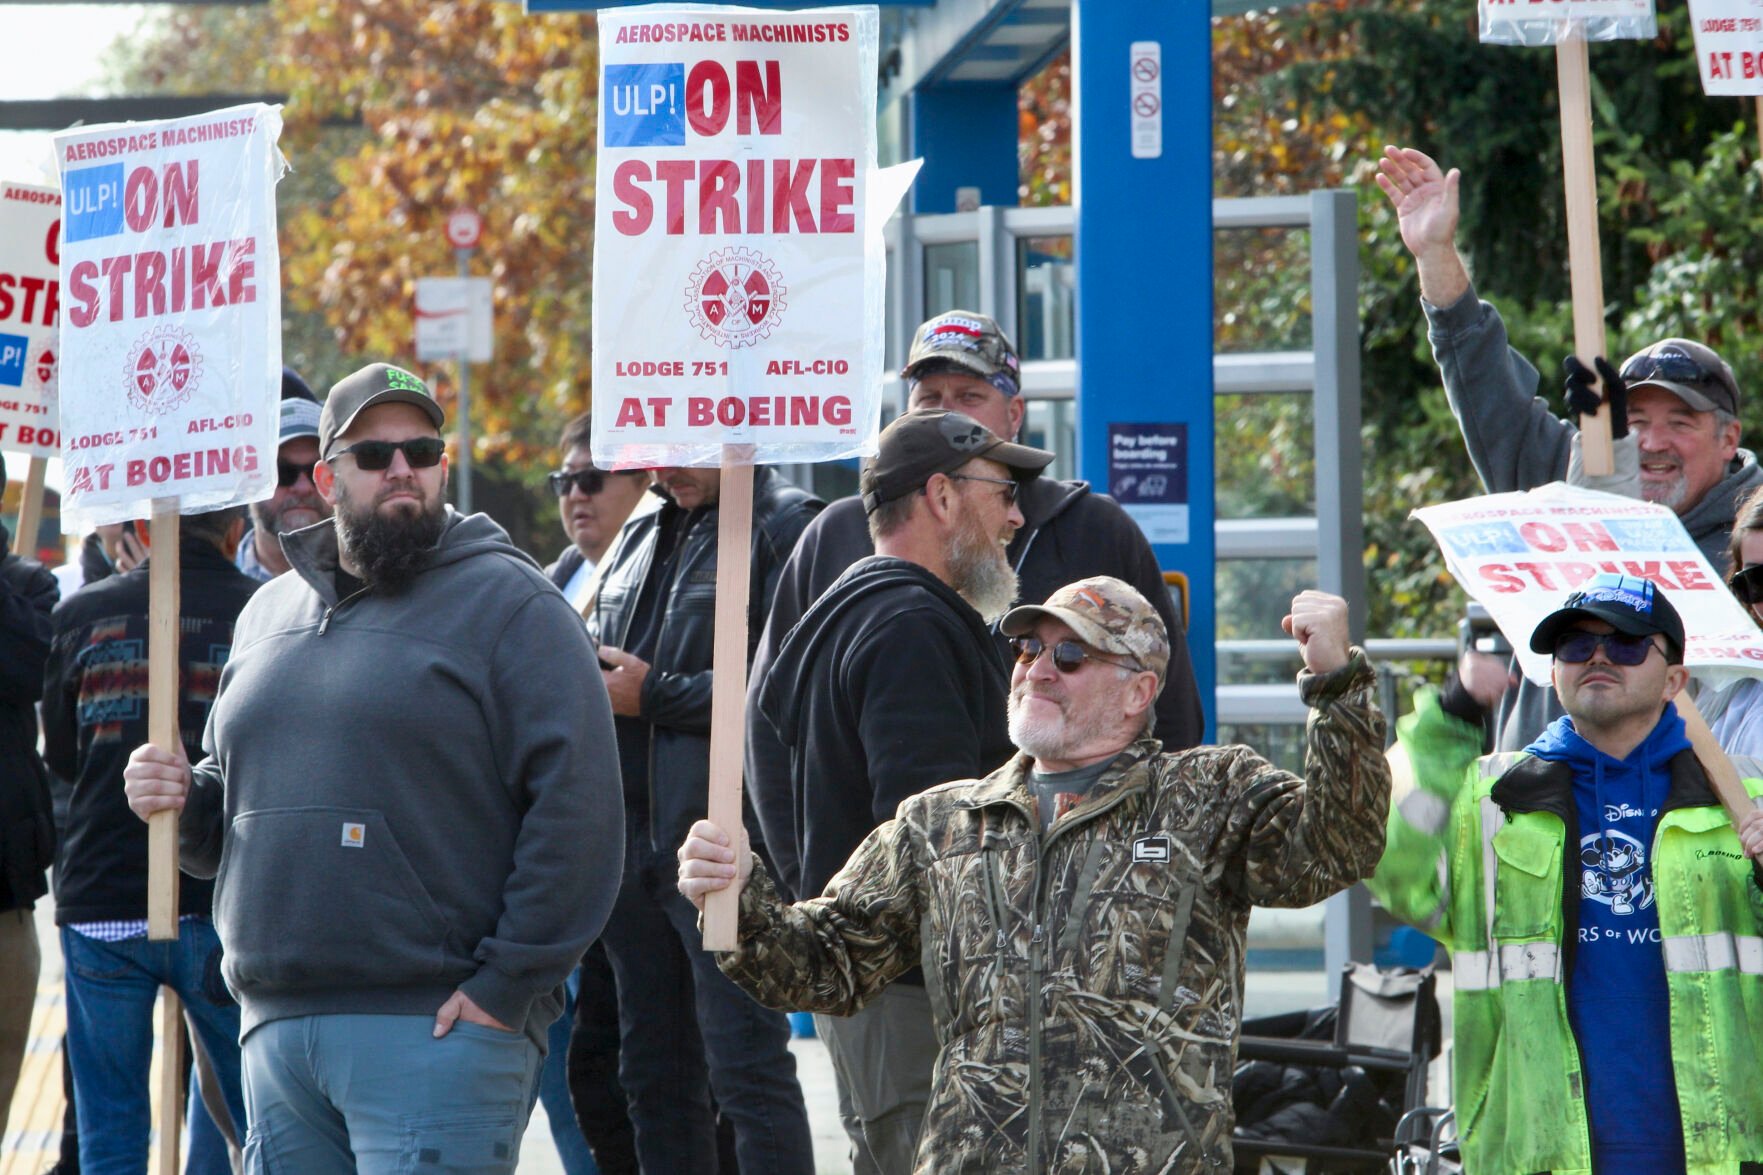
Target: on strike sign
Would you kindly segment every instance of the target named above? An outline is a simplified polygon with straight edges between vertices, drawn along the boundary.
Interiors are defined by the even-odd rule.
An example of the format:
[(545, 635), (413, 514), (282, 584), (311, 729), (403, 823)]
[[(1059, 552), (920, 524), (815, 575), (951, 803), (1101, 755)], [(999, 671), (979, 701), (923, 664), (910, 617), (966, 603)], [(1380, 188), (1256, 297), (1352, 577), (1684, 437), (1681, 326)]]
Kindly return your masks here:
[(0, 449), (46, 458), (57, 455), (56, 334), (60, 308), (58, 269), (62, 207), (61, 195), (53, 189), (6, 182), (0, 185)]
[(790, 13), (728, 8), (642, 9), (599, 16), (602, 65), (594, 275), (594, 458), (604, 466), (717, 464), (724, 443), (755, 444), (755, 462), (814, 461), (873, 451), (879, 420), (884, 244), (867, 201), (875, 160), (877, 17), (875, 8), (829, 8)]
[(1416, 510), (1413, 515), (1427, 526), (1445, 554), (1447, 567), (1467, 593), (1485, 607), (1513, 644), (1525, 676), (1542, 685), (1549, 682), (1551, 657), (1529, 651), (1529, 636), (1543, 617), (1559, 608), (1573, 589), (1602, 571), (1649, 579), (1666, 593), (1686, 625), (1685, 663), (1712, 678), (1763, 671), (1763, 634), (1728, 589), (1669, 508), (1625, 497), (1554, 483), (1529, 492), (1497, 494)]
[(278, 108), (253, 103), (184, 119), (83, 128), (55, 136), (65, 210), (62, 250), (61, 427), (65, 477), (63, 529), (148, 516), (153, 499), (177, 497), (185, 513), (265, 498), (273, 488), (281, 365), (279, 274), (274, 188), (284, 165), (276, 145), (282, 123)]

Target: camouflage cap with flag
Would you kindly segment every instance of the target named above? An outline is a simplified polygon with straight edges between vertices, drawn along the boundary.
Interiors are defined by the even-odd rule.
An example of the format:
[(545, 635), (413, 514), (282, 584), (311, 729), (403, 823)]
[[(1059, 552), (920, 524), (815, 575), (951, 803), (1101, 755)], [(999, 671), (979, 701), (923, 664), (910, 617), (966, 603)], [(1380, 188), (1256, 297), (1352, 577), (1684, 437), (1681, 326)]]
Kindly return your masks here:
[(916, 330), (902, 374), (909, 381), (915, 381), (927, 373), (926, 369), (939, 362), (970, 372), (991, 383), (1006, 395), (1016, 395), (1020, 389), (1020, 363), (1014, 348), (995, 320), (986, 315), (966, 310), (953, 310), (925, 321)]
[(1169, 642), (1165, 624), (1150, 602), (1131, 585), (1111, 576), (1096, 576), (1079, 580), (1055, 590), (1043, 604), (1018, 606), (1006, 614), (1000, 626), (1004, 635), (1026, 635), (1040, 618), (1053, 618), (1066, 624), (1081, 641), (1101, 652), (1128, 658), (1136, 665), (1157, 675), (1160, 687), (1166, 674), (1169, 657)]

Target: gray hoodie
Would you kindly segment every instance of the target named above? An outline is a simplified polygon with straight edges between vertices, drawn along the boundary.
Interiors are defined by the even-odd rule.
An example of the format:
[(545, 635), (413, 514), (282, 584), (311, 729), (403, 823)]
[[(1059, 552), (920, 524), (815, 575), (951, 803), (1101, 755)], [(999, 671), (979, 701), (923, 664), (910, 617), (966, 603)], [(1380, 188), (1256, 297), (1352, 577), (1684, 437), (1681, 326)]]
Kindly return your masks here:
[[(1460, 427), (1472, 464), (1489, 493), (1522, 491), (1568, 478), (1575, 427), (1554, 415), (1549, 403), (1536, 394), (1541, 379), (1535, 367), (1508, 345), (1506, 329), (1497, 310), (1470, 289), (1455, 304), (1442, 308), (1422, 302), (1428, 322), (1428, 335), (1450, 405)], [(1740, 449), (1724, 477), (1679, 519), (1719, 575), (1728, 573), (1726, 549), (1739, 500), (1763, 481), (1763, 468), (1749, 450)], [(1521, 751), (1562, 712), (1552, 690), (1525, 681), (1503, 701), (1497, 729), (1496, 751)], [(1527, 643), (1529, 634), (1507, 634), (1514, 644)]]
[(333, 1013), (433, 1014), (457, 987), (496, 1018), (539, 1042), (561, 1009), (560, 984), (597, 936), (616, 896), (622, 866), (623, 814), (610, 707), (582, 622), (533, 562), (486, 516), (450, 513), (429, 565), (397, 596), (365, 589), (338, 603), (335, 587), (336, 535), (330, 519), (284, 538), (294, 572), (266, 583), (240, 616), (181, 826), (181, 867), (196, 877), (217, 876), (215, 917), (225, 951), (222, 974), (243, 1006), (243, 1034), (274, 1018)]

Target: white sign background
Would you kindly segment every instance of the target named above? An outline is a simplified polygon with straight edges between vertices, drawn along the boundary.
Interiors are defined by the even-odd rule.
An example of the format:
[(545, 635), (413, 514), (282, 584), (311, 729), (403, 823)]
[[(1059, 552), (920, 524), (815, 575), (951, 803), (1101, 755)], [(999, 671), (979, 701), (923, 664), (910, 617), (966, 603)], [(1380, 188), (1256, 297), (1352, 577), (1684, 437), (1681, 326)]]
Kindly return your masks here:
[(874, 452), (880, 410), (885, 247), (870, 196), (874, 172), (878, 15), (873, 7), (777, 11), (715, 7), (601, 11), (598, 22), (602, 65), (594, 270), (593, 456), (604, 467), (719, 464), (723, 444), (752, 444), (759, 463), (825, 460)]
[(274, 186), (285, 165), (276, 146), (282, 124), (278, 108), (252, 103), (183, 119), (82, 128), (55, 136), (64, 203), (61, 261), (61, 434), (65, 476), (63, 530), (148, 516), (154, 499), (176, 496), (185, 514), (266, 498), (274, 489), (281, 368), (281, 312)]
[(1570, 590), (1602, 571), (1648, 578), (1665, 591), (1686, 627), (1685, 664), (1714, 679), (1763, 673), (1763, 633), (1728, 589), (1669, 508), (1628, 498), (1554, 483), (1528, 492), (1492, 495), (1415, 510), (1414, 516), (1428, 527), (1444, 554), (1448, 568), (1466, 592), (1485, 607), (1513, 645), (1526, 677), (1539, 684), (1549, 683), (1551, 656), (1529, 650), (1529, 637), (1542, 618), (1561, 607)]
[(1691, 20), (1699, 69), (1705, 94), (1712, 96), (1743, 96), (1763, 94), (1763, 0), (1690, 0)]
[(56, 395), (57, 322), (59, 317), (59, 242), (62, 200), (56, 189), (8, 182), (0, 185), (0, 449), (46, 459), (58, 455), (59, 416)]
[(1651, 39), (1658, 34), (1653, 0), (1478, 0), (1480, 40), (1485, 43), (1528, 45), (1552, 45), (1564, 38), (1571, 22), (1583, 22), (1587, 40)]
[(415, 344), (418, 359), (425, 361), (462, 358), (470, 362), (489, 362), (493, 357), (493, 282), (488, 278), (429, 277), (415, 279)]

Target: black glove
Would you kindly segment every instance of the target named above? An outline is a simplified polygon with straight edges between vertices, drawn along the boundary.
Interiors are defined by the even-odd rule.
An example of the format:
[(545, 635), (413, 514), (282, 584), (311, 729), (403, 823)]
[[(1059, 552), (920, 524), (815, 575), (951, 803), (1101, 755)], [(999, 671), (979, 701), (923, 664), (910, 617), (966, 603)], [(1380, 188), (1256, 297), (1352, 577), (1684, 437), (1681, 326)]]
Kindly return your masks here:
[(1593, 386), (1595, 377), (1574, 355), (1569, 354), (1563, 362), (1566, 375), (1564, 394), (1567, 407), (1577, 426), (1582, 415), (1596, 412), (1605, 400), (1609, 402), (1611, 435), (1613, 440), (1627, 436), (1627, 388), (1618, 374), (1602, 355), (1596, 358), (1597, 378), (1602, 380), (1605, 394), (1601, 399)]

